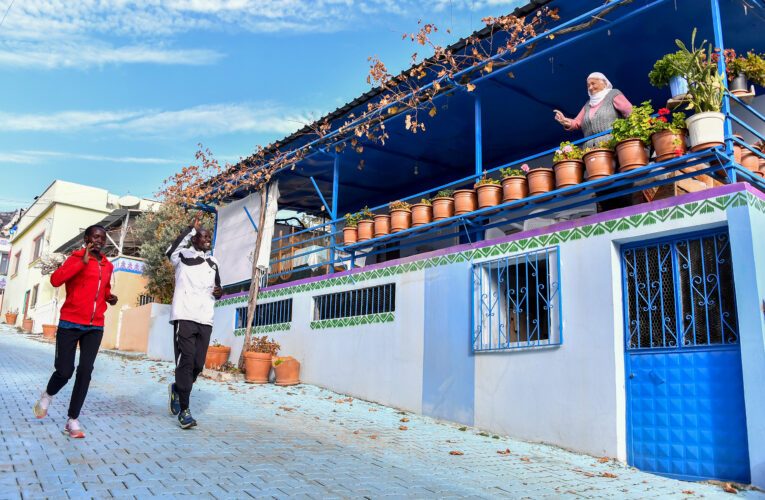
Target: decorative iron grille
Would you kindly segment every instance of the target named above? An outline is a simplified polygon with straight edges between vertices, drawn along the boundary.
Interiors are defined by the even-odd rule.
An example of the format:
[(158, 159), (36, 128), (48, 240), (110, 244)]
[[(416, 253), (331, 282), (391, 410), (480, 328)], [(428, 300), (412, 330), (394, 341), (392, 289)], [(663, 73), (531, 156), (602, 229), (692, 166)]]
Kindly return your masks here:
[(145, 295), (139, 295), (139, 306), (142, 306), (154, 302), (154, 300), (153, 296), (143, 294)]
[[(255, 327), (270, 325), (275, 324), (288, 323), (292, 321), (292, 298), (288, 298), (283, 300), (265, 303), (256, 304), (253, 325)], [(246, 328), (248, 306), (236, 308), (235, 315), (235, 329)]]
[(395, 283), (328, 294), (314, 297), (314, 309), (313, 320), (316, 321), (349, 317), (391, 312), (395, 312)]
[(717, 344), (738, 344), (738, 330), (730, 249), (727, 229), (670, 239), (646, 245), (626, 247), (622, 250), (622, 257), (628, 349), (673, 348)]
[(559, 253), (556, 247), (474, 264), (473, 269), (473, 333), (472, 342), (474, 351), (486, 351), (557, 345), (562, 344), (560, 297)]

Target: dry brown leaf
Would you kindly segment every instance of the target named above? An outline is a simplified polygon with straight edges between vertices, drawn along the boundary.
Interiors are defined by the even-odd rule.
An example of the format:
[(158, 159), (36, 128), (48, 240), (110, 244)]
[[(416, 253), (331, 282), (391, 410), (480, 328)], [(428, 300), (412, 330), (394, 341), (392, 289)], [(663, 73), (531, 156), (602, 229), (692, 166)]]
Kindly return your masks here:
[(376, 435), (372, 435), (371, 434), (370, 439), (376, 439), (377, 437)]
[(613, 474), (605, 472), (607, 473), (601, 473), (601, 477), (610, 478), (616, 478), (617, 476)]
[(588, 473), (589, 472), (584, 472), (584, 475), (588, 477), (594, 477), (594, 474)]
[(453, 450), (449, 452), (451, 456), (452, 455), (464, 455), (464, 453), (460, 451)]
[(372, 412), (376, 412), (377, 410), (373, 408), (369, 408), (369, 411)]
[(353, 432), (354, 434), (358, 435), (360, 432), (361, 431), (357, 430)]
[(468, 92), (472, 92), (475, 88), (475, 85), (470, 83), (468, 83), (466, 87)]
[(409, 420), (409, 419), (405, 417), (400, 420), (402, 422), (408, 422)]
[(530, 462), (530, 459), (525, 457), (521, 457), (520, 460), (526, 462)]
[(730, 484), (732, 483), (725, 483), (722, 490), (728, 493), (736, 494), (739, 492)]
[(599, 463), (605, 463), (611, 460), (610, 459), (609, 457), (603, 457), (598, 460)]
[(398, 428), (398, 429), (403, 431), (404, 430), (408, 430), (408, 427), (401, 425)]
[(504, 450), (500, 450), (496, 452), (499, 454), (503, 454), (501, 455), (509, 454), (512, 452), (508, 449)]
[(694, 491), (690, 490), (685, 490), (681, 492), (684, 494), (690, 495), (694, 494)]
[(576, 492), (572, 490), (567, 490), (567, 492), (571, 494), (575, 494)]

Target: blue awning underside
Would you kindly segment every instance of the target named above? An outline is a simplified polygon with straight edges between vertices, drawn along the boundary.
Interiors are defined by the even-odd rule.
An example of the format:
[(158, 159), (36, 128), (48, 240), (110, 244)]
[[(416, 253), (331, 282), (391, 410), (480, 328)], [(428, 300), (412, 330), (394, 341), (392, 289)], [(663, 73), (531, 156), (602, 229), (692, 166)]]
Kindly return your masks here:
[[(698, 27), (697, 42), (714, 40), (710, 0), (636, 0), (611, 12), (589, 29), (540, 41), (532, 56), (479, 82), (472, 93), (458, 91), (436, 99), (436, 115), (431, 118), (424, 112), (426, 131), (414, 134), (404, 128), (404, 113), (390, 119), (385, 124), (390, 137), (383, 146), (362, 140), (363, 152), (359, 154), (348, 147), (340, 156), (338, 214), (355, 211), (366, 205), (371, 207), (402, 199), (475, 173), (475, 93), (482, 103), (483, 169), (497, 167), (557, 146), (561, 141), (581, 139), (581, 132), (566, 132), (553, 118), (553, 109), (559, 109), (570, 117), (575, 117), (587, 99), (585, 80), (589, 73), (600, 70), (634, 105), (650, 99), (656, 109), (666, 104), (670, 90), (651, 87), (647, 76), (655, 61), (667, 53), (677, 50), (675, 38), (689, 44), (692, 30)], [(309, 179), (314, 178), (327, 201), (331, 203), (333, 166), (334, 158), (329, 154), (318, 152), (297, 163), (294, 169), (280, 172), (280, 208), (318, 213), (323, 205)], [(765, 53), (765, 10), (762, 0), (720, 0), (725, 47), (743, 53), (750, 49)], [(562, 23), (602, 5), (603, 0), (554, 0), (547, 6), (558, 8)], [(281, 150), (288, 151), (314, 140), (315, 136), (294, 140)], [(332, 125), (346, 121), (341, 118)]]

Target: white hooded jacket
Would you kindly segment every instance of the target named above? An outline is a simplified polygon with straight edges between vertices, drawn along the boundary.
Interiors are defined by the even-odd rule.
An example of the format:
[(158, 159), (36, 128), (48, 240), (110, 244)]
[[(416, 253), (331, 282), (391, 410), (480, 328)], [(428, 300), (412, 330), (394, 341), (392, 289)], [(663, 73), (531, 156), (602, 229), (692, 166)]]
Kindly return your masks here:
[(207, 252), (196, 250), (193, 246), (188, 247), (191, 238), (197, 234), (196, 229), (189, 227), (178, 237), (168, 249), (166, 253), (175, 268), (175, 289), (171, 308), (170, 321), (187, 320), (207, 325), (213, 325), (215, 299), (213, 295), (214, 286), (220, 286), (220, 280), (217, 260)]

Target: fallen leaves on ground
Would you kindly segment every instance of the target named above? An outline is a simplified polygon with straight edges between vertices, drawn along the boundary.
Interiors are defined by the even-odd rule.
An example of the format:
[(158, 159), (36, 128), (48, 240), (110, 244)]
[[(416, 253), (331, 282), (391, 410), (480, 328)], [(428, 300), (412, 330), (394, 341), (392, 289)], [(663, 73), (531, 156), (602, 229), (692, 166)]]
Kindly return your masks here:
[(370, 439), (377, 439), (377, 436), (376, 435), (372, 435), (371, 434)]
[(377, 410), (373, 408), (369, 408), (369, 411), (372, 412), (376, 412)]
[(409, 422), (409, 419), (405, 417), (399, 420), (402, 422)]
[(599, 463), (605, 463), (611, 460), (610, 459), (609, 457), (603, 457), (598, 460)]
[(736, 494), (739, 492), (730, 484), (732, 483), (725, 483), (722, 490), (728, 493)]
[(512, 452), (508, 449), (504, 450), (500, 450), (496, 452), (499, 454), (503, 454), (501, 455), (509, 454)]
[(408, 430), (408, 427), (404, 426), (405, 425), (401, 425), (397, 428), (400, 430), (405, 431), (403, 430)]
[(613, 474), (605, 472), (601, 474), (601, 477), (610, 478), (617, 478), (617, 476)]
[(290, 407), (279, 406), (278, 408), (285, 411), (291, 411), (295, 409), (291, 407)]
[(576, 494), (576, 492), (572, 490), (567, 490), (567, 493), (574, 494)]
[(464, 455), (464, 453), (460, 451), (453, 450), (449, 452), (451, 456), (452, 455), (456, 455), (459, 456)]
[(521, 457), (520, 460), (526, 462), (530, 462), (530, 459), (526, 457)]
[(353, 432), (354, 434), (358, 435), (360, 432), (361, 431), (357, 430)]
[(584, 472), (584, 475), (588, 477), (595, 477), (593, 476), (595, 475), (588, 472)]
[(694, 494), (694, 491), (690, 490), (685, 490), (681, 492), (684, 494), (690, 495)]
[(457, 441), (447, 440), (445, 441), (448, 443), (454, 443)]

